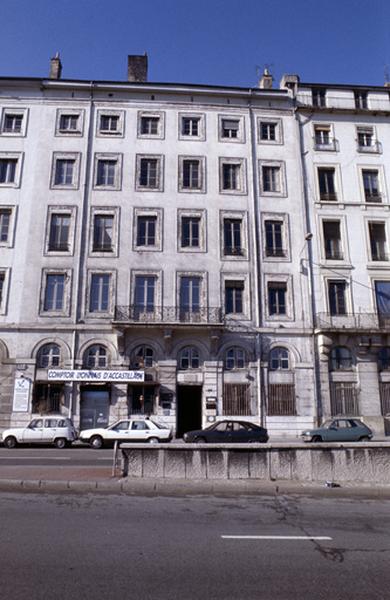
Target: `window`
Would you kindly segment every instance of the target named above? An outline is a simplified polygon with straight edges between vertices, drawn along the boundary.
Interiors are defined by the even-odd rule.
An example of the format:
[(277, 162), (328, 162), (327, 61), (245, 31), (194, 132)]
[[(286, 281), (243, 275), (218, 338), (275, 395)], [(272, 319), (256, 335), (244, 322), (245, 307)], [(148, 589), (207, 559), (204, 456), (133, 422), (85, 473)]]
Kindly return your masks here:
[(343, 260), (343, 255), (341, 243), (340, 221), (323, 221), (324, 248), (325, 252), (325, 258), (331, 260)]
[(267, 414), (274, 416), (292, 416), (297, 414), (296, 407), (295, 385), (290, 383), (268, 383), (268, 390)]
[(10, 229), (12, 213), (12, 209), (6, 208), (0, 208), (0, 244), (7, 244), (10, 240)]
[(153, 349), (149, 346), (145, 345), (140, 345), (135, 349), (131, 363), (131, 366), (137, 369), (141, 369), (146, 368), (153, 367), (154, 361), (154, 353)]
[(329, 151), (333, 151), (337, 150), (336, 140), (333, 137), (332, 133), (332, 129), (330, 125), (318, 124), (314, 126), (314, 139), (315, 149), (320, 151), (322, 150)]
[(286, 282), (268, 282), (268, 300), (269, 314), (270, 316), (285, 315), (287, 314), (286, 298), (287, 294), (287, 286)]
[(224, 366), (226, 370), (242, 369), (247, 366), (247, 356), (245, 351), (242, 347), (234, 346), (227, 349), (224, 356)]
[(181, 216), (181, 248), (200, 248), (200, 228), (201, 218), (197, 216)]
[(238, 139), (240, 130), (240, 119), (229, 119), (221, 118), (221, 138), (226, 139)]
[(2, 309), (4, 308), (5, 290), (5, 286), (6, 274), (4, 271), (0, 271), (0, 308)]
[(83, 132), (84, 110), (70, 109), (63, 110), (59, 109), (56, 116), (56, 135), (65, 136), (81, 136)]
[(269, 360), (269, 365), (271, 370), (289, 370), (289, 353), (287, 349), (282, 347), (276, 347), (271, 350)]
[(59, 159), (56, 161), (55, 174), (55, 185), (68, 186), (72, 186), (73, 183), (75, 160)]
[(326, 89), (320, 88), (312, 88), (312, 102), (313, 106), (320, 108), (325, 107), (326, 105)]
[(100, 133), (113, 134), (120, 133), (119, 122), (119, 115), (108, 115), (102, 114), (104, 115), (100, 115), (100, 122), (99, 129)]
[(117, 160), (107, 160), (101, 159), (97, 163), (96, 186), (101, 187), (115, 187), (116, 176), (117, 166)]
[(337, 198), (335, 182), (335, 168), (331, 167), (318, 167), (318, 178), (320, 197), (320, 201), (337, 201)]
[(378, 314), (380, 318), (380, 325), (383, 324), (386, 328), (388, 325), (388, 321), (390, 314), (390, 281), (383, 280), (385, 281), (375, 281), (375, 295)]
[(242, 243), (242, 219), (229, 218), (225, 218), (223, 222), (224, 248), (224, 256), (240, 256), (243, 254)]
[(89, 313), (104, 312), (108, 312), (110, 308), (110, 297), (111, 275), (107, 273), (94, 273), (91, 275), (90, 284), (89, 307)]
[(189, 158), (179, 157), (179, 191), (188, 191), (192, 190), (199, 191), (204, 191), (204, 187), (203, 183), (204, 179), (203, 174), (204, 160), (197, 158)]
[(65, 288), (66, 275), (63, 273), (51, 273), (46, 275), (46, 283), (44, 301), (44, 305), (43, 310), (46, 312), (59, 311), (63, 311), (65, 307), (65, 300), (64, 296)]
[(136, 187), (139, 191), (145, 189), (162, 191), (162, 156), (145, 156), (137, 155), (137, 183)]
[(181, 132), (183, 136), (199, 137), (199, 131), (200, 117), (182, 117)]
[(198, 369), (200, 366), (200, 357), (199, 352), (197, 348), (193, 346), (189, 346), (182, 349), (179, 354), (179, 369), (183, 370), (192, 369)]
[(220, 160), (220, 192), (231, 192), (244, 194), (246, 191), (244, 167), (244, 163), (243, 159), (228, 159), (224, 158)]
[[(64, 395), (64, 388), (63, 384), (53, 384), (35, 383), (33, 390), (32, 403), (32, 412), (41, 414), (60, 413), (61, 400)], [(58, 421), (55, 419), (45, 419), (45, 427), (58, 427), (63, 426), (64, 420)], [(37, 419), (33, 422), (36, 427), (43, 427), (43, 419)]]
[(52, 213), (50, 219), (48, 251), (65, 252), (69, 250), (69, 239), (70, 229), (71, 215), (67, 213)]
[(266, 245), (265, 252), (267, 257), (283, 257), (287, 255), (283, 247), (283, 222), (278, 220), (266, 220), (264, 224), (265, 226), (265, 239)]
[(155, 301), (156, 279), (155, 275), (136, 275), (135, 279), (134, 298), (135, 310), (137, 314), (142, 313), (153, 313), (155, 309)]
[(347, 315), (346, 296), (346, 289), (347, 285), (346, 281), (337, 280), (339, 281), (328, 281), (328, 296), (330, 315), (334, 316)]
[(225, 281), (225, 314), (242, 314), (244, 311), (244, 281)]
[(390, 368), (390, 347), (384, 347), (379, 350), (378, 355), (378, 367), (380, 371), (389, 370)]
[(76, 189), (78, 187), (80, 155), (76, 154), (58, 153), (54, 153), (53, 158), (53, 170), (51, 183), (52, 187), (65, 188), (72, 188)]
[(341, 346), (337, 346), (331, 350), (330, 359), (330, 371), (345, 370), (352, 370), (352, 354), (350, 350), (346, 347)]
[(201, 295), (201, 278), (197, 276), (180, 276), (180, 283), (179, 300), (180, 308), (180, 320), (187, 319), (188, 315), (200, 313)]
[(101, 345), (92, 345), (85, 351), (84, 355), (83, 364), (84, 368), (90, 369), (101, 368), (106, 368), (108, 365), (108, 360), (107, 351), (105, 347)]
[(366, 126), (362, 127), (357, 127), (357, 143), (359, 152), (380, 152), (380, 145), (375, 139), (374, 128)]
[(280, 180), (280, 168), (272, 166), (262, 166), (262, 172), (263, 192), (274, 192), (278, 193), (281, 191)]
[(5, 113), (3, 120), (3, 124), (2, 133), (9, 133), (18, 134), (22, 133), (23, 114), (15, 113)]
[(281, 123), (278, 121), (259, 121), (259, 141), (261, 142), (280, 143), (280, 131)]
[(95, 214), (93, 222), (93, 252), (113, 252), (113, 238), (114, 216), (106, 214)]
[(17, 171), (18, 160), (15, 158), (0, 158), (0, 184), (15, 184), (17, 179), (16, 175)]
[(60, 117), (59, 130), (66, 133), (77, 132), (79, 131), (78, 123), (79, 121), (79, 115), (75, 114), (62, 114)]
[(156, 230), (157, 216), (137, 216), (137, 246), (147, 246), (151, 247), (156, 245)]
[(56, 367), (60, 365), (61, 354), (60, 347), (56, 344), (46, 344), (40, 348), (37, 357), (37, 366), (40, 368), (49, 368)]
[(165, 121), (163, 112), (152, 113), (146, 112), (138, 112), (138, 137), (152, 138), (163, 139), (164, 135), (164, 121)]
[(388, 261), (389, 257), (387, 253), (387, 245), (386, 236), (385, 223), (373, 222), (369, 222), (369, 235), (371, 255), (371, 261)]
[(359, 90), (354, 92), (355, 107), (358, 109), (367, 109), (368, 107), (368, 103), (367, 101), (368, 95), (366, 91), (361, 91)]
[[(222, 410), (222, 414), (225, 416), (247, 416), (252, 415), (251, 406), (250, 388), (249, 384), (240, 384), (224, 383), (223, 389)], [(218, 427), (225, 426), (227, 424), (221, 423)], [(238, 424), (234, 424), (234, 427), (241, 426)]]
[(379, 184), (379, 171), (376, 169), (362, 169), (362, 175), (365, 200), (365, 202), (380, 202), (382, 201)]

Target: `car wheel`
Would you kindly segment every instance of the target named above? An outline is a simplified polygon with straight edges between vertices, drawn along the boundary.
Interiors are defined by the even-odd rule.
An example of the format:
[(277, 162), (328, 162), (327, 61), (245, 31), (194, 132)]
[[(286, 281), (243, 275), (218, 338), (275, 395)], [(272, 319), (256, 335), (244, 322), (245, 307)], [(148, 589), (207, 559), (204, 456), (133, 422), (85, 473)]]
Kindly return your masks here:
[(371, 439), (367, 436), (363, 436), (359, 438), (359, 441), (365, 442), (369, 442), (370, 440)]
[(159, 439), (155, 437), (151, 437), (151, 439), (150, 437), (148, 441), (150, 444), (154, 444), (159, 443)]
[(66, 447), (67, 443), (66, 439), (64, 438), (58, 438), (54, 441), (54, 445), (59, 449), (63, 449)]
[(311, 441), (315, 443), (323, 442), (322, 441), (322, 440), (321, 436), (317, 435), (315, 436), (313, 436)]
[(9, 436), (4, 440), (4, 444), (7, 448), (12, 449), (16, 447), (17, 443), (17, 442), (16, 438), (12, 436)]
[(194, 440), (195, 443), (207, 443), (205, 438), (203, 437), (196, 437)]
[(89, 443), (92, 448), (97, 449), (101, 449), (103, 446), (103, 440), (101, 436), (94, 436), (90, 438)]

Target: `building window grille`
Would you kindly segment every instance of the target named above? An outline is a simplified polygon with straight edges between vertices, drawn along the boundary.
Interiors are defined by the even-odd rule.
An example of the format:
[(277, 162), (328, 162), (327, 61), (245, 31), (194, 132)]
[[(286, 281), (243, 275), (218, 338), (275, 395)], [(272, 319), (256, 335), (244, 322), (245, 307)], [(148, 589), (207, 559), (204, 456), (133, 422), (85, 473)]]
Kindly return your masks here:
[(296, 407), (295, 385), (284, 383), (282, 384), (268, 384), (268, 390), (267, 413), (270, 416), (293, 416), (297, 414)]
[(345, 382), (331, 382), (330, 385), (331, 413), (332, 416), (342, 415), (347, 416), (358, 416), (359, 414), (358, 392), (355, 383)]
[(225, 416), (249, 416), (252, 414), (251, 409), (250, 392), (250, 388), (249, 384), (229, 384), (225, 383), (223, 387), (223, 391), (222, 414)]
[(38, 413), (41, 415), (60, 412), (61, 400), (63, 396), (64, 392), (63, 386), (58, 384), (43, 384), (35, 383), (32, 402), (32, 413)]

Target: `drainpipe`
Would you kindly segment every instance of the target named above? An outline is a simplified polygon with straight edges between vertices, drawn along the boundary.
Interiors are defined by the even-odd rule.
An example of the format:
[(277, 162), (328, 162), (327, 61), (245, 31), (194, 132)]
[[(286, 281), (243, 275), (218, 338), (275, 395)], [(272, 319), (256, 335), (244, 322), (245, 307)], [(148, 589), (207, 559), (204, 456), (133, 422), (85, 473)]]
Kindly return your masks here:
[[(318, 426), (322, 420), (321, 386), (320, 379), (320, 363), (318, 350), (315, 337), (315, 327), (316, 303), (314, 291), (313, 254), (312, 238), (307, 235), (305, 246), (307, 251), (308, 275), (308, 288), (310, 299), (309, 307), (310, 311), (309, 318), (310, 316), (312, 352), (314, 360), (314, 385), (315, 415)], [(311, 232), (310, 211), (308, 192), (308, 180), (305, 159), (303, 130), (302, 125), (296, 105), (296, 100), (294, 96), (294, 100), (295, 107), (294, 111), (299, 143), (300, 166), (301, 174), (301, 180), (303, 184), (303, 193), (304, 203), (303, 207), (304, 213), (304, 221), (306, 224), (306, 230), (308, 234)], [(306, 122), (310, 121), (312, 117), (309, 117)]]
[(260, 219), (259, 221), (260, 209), (258, 204), (259, 194), (257, 171), (257, 152), (256, 119), (253, 111), (252, 100), (253, 90), (250, 89), (249, 109), (250, 125), (251, 152), (252, 170), (253, 198), (253, 223), (252, 230), (253, 246), (254, 284), (254, 305), (253, 309), (255, 313), (255, 342), (257, 366), (257, 383), (258, 409), (260, 416), (260, 425), (265, 427), (265, 415), (264, 396), (262, 388), (261, 357), (261, 342), (259, 330), (261, 321), (262, 308), (261, 293), (262, 289), (261, 282), (261, 272), (259, 259), (261, 250), (260, 239)]

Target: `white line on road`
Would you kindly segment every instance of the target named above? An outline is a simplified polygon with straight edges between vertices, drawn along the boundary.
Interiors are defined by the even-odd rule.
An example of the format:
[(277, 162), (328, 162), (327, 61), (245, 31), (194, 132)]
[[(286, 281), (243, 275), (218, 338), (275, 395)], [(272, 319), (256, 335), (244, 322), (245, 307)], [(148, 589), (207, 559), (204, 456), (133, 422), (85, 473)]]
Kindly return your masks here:
[(333, 539), (333, 538), (326, 536), (295, 536), (273, 535), (221, 535), (221, 539), (227, 539), (260, 540), (308, 540), (329, 541)]

